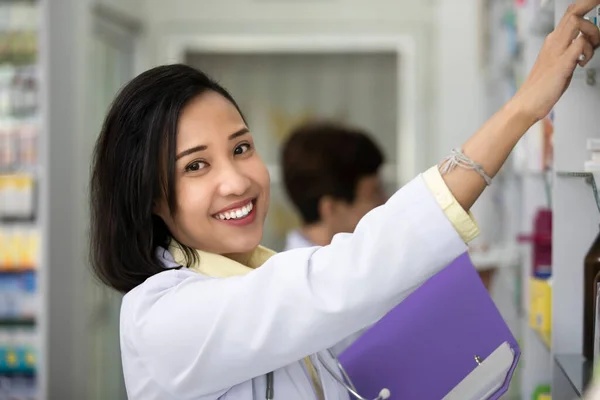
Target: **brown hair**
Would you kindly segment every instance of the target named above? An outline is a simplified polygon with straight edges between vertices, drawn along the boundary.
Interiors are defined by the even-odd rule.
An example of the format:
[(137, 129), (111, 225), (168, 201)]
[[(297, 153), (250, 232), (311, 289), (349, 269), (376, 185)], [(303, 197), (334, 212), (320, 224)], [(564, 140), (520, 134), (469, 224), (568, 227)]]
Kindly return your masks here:
[(285, 142), (281, 154), (281, 161), (285, 188), (290, 199), (306, 224), (320, 221), (319, 202), (323, 196), (330, 196), (352, 203), (355, 198), (358, 183), (361, 178), (377, 173), (384, 160), (384, 155), (367, 133), (361, 129), (328, 121), (312, 121), (295, 128)]

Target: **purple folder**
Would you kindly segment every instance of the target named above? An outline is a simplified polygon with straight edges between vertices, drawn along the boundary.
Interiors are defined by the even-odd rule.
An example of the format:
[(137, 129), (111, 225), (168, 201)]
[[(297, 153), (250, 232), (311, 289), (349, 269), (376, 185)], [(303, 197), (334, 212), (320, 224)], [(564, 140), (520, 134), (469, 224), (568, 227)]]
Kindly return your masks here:
[(471, 262), (466, 252), (440, 272), (431, 278), (366, 332), (340, 355), (339, 359), (349, 375), (359, 394), (367, 398), (376, 398), (382, 388), (388, 388), (391, 392), (391, 399), (422, 400), (441, 400), (501, 345), (507, 343), (514, 356), (499, 384), (487, 398), (497, 399), (506, 392), (520, 355), (518, 344), (489, 295)]

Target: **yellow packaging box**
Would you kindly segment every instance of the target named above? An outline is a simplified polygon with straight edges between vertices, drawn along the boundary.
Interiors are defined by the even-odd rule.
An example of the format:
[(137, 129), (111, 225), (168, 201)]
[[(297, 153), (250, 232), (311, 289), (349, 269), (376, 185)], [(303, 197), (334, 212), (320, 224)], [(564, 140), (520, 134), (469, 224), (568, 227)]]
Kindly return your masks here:
[(548, 280), (532, 277), (530, 280), (530, 314), (529, 323), (532, 328), (543, 333), (549, 333), (551, 329), (552, 301), (552, 291), (551, 286)]

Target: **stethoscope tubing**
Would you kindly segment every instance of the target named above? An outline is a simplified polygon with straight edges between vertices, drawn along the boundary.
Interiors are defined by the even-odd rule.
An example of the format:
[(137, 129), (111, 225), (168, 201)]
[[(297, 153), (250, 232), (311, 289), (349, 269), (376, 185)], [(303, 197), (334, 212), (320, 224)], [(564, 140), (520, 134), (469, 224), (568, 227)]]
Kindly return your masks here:
[[(317, 354), (317, 359), (324, 367), (329, 374), (341, 385), (358, 400), (369, 400), (359, 394), (352, 382), (345, 369), (341, 364), (338, 359), (330, 349), (328, 349), (329, 355), (335, 360), (336, 364), (344, 377), (340, 377), (325, 361), (320, 354)], [(269, 372), (266, 376), (267, 383), (265, 399), (268, 400), (274, 400), (274, 372)], [(382, 400), (381, 394), (373, 400)]]

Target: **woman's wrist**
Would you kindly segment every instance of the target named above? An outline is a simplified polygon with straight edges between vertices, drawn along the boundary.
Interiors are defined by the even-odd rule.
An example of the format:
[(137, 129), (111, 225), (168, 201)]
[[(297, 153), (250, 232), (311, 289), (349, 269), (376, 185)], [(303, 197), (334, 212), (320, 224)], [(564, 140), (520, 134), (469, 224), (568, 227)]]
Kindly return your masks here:
[[(489, 177), (493, 178), (506, 160), (513, 148), (529, 128), (538, 120), (533, 116), (519, 99), (515, 98), (507, 103), (484, 124), (462, 147), (463, 152), (469, 159), (478, 164)], [(457, 168), (442, 175), (444, 181), (458, 202), (465, 210), (469, 210), (486, 186), (486, 181), (471, 169)]]
[(534, 112), (530, 111), (527, 106), (527, 101), (523, 98), (517, 95), (507, 102), (501, 110), (503, 117), (513, 129), (510, 129), (509, 132), (513, 133), (517, 136), (516, 138), (517, 142), (539, 119)]

